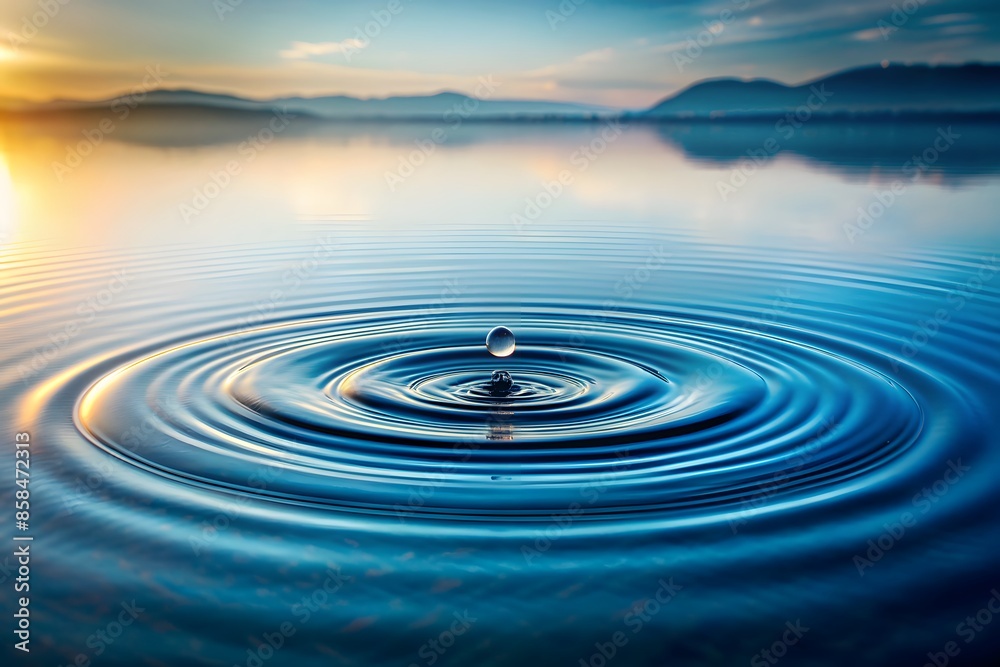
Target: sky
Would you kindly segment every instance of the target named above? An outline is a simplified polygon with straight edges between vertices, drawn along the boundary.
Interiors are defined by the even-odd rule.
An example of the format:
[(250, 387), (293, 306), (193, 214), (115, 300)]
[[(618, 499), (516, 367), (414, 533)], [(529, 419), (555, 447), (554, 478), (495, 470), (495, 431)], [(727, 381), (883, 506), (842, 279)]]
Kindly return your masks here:
[(684, 0), (669, 2), (585, 0), (359, 0), (352, 2), (304, 0), (2, 0), (0, 18), (0, 98), (41, 101), (60, 98), (102, 99), (150, 86), (149, 71), (160, 72), (159, 88), (187, 88), (259, 98), (289, 95), (345, 94), (362, 97), (431, 93), (447, 90), (474, 94), (481, 77), (495, 83), (494, 98), (573, 101), (627, 108), (643, 108), (698, 80), (720, 76), (763, 77), (795, 84), (846, 68), (883, 62), (1000, 62), (1000, 4), (994, 0)]

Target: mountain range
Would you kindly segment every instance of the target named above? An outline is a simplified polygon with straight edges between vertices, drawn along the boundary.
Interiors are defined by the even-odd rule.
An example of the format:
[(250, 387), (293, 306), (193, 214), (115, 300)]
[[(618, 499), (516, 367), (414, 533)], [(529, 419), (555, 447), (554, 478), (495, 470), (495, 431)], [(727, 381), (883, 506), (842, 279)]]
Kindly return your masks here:
[(481, 99), (453, 92), (442, 92), (430, 95), (362, 99), (343, 95), (315, 97), (284, 97), (261, 100), (250, 99), (229, 95), (187, 90), (157, 89), (131, 99), (127, 96), (95, 101), (58, 100), (35, 105), (25, 104), (18, 105), (19, 110), (58, 110), (107, 108), (127, 102), (134, 102), (146, 107), (197, 107), (251, 111), (268, 111), (279, 109), (292, 113), (331, 119), (443, 119), (476, 117), (497, 118), (537, 118), (554, 117), (587, 118), (599, 115), (617, 115), (621, 110), (591, 105), (546, 101), (525, 100)]
[(812, 81), (792, 86), (765, 79), (717, 79), (702, 81), (663, 100), (644, 112), (646, 116), (658, 118), (685, 117), (717, 117), (725, 115), (778, 115), (794, 111), (804, 106), (817, 113), (832, 114), (968, 112), (1000, 112), (1000, 65), (966, 64), (962, 65), (879, 65), (843, 71)]
[[(538, 120), (542, 119), (591, 120), (624, 115), (633, 119), (659, 121), (675, 119), (778, 116), (808, 108), (810, 114), (837, 115), (959, 113), (1000, 113), (1000, 65), (975, 63), (958, 65), (877, 65), (847, 70), (801, 84), (789, 85), (772, 80), (724, 78), (700, 81), (646, 109), (625, 110), (593, 105), (531, 100), (479, 99), (451, 91), (428, 95), (362, 99), (348, 96), (288, 97), (260, 100), (189, 90), (158, 89), (128, 101), (147, 107), (209, 108), (219, 110), (268, 111), (279, 109), (320, 118), (343, 120), (462, 120), (469, 119)], [(110, 108), (126, 99), (122, 97), (97, 101), (59, 100), (40, 104), (0, 98), (0, 108), (25, 112)]]

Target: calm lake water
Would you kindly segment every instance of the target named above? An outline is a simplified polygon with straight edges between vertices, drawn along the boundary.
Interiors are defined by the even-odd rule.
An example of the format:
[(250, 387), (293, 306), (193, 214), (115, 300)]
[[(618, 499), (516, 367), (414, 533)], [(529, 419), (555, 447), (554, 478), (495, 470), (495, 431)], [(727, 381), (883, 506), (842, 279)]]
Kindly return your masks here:
[[(959, 650), (954, 664), (975, 664), (1000, 648), (999, 592), (1000, 332), (1000, 131), (978, 120), (853, 124), (816, 122), (790, 131), (767, 123), (668, 125), (579, 123), (347, 124), (182, 110), (105, 116), (6, 117), (0, 128), (0, 234), (3, 238), (0, 394), (12, 468), (14, 431), (31, 434), (30, 520), (31, 550), (31, 664), (158, 665), (601, 665), (924, 664), (930, 654)], [(518, 347), (510, 358), (492, 358), (482, 343), (497, 324), (513, 329)], [(11, 548), (2, 564), (4, 614), (13, 629), (15, 558)], [(492, 370), (510, 371), (515, 386), (500, 396), (486, 386)], [(1, 492), (10, 508), (16, 488), (10, 478)]]

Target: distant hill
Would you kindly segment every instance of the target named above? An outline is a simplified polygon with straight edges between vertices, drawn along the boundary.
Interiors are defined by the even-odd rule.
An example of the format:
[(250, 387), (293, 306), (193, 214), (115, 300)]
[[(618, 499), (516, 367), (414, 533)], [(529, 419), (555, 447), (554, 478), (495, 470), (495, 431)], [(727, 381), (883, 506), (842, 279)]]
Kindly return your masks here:
[[(938, 65), (891, 65), (884, 67), (878, 65), (843, 71), (793, 86), (771, 80), (723, 78), (700, 81), (645, 110), (628, 111), (595, 105), (533, 100), (479, 99), (455, 92), (365, 99), (341, 95), (312, 97), (288, 97), (260, 100), (189, 90), (157, 90), (149, 92), (139, 105), (161, 109), (180, 108), (266, 112), (281, 109), (322, 119), (353, 120), (435, 120), (447, 122), (458, 119), (543, 120), (599, 119), (624, 115), (631, 119), (660, 121), (707, 118), (781, 116), (809, 102), (818, 102), (814, 89), (830, 96), (812, 111), (825, 115), (988, 113), (1000, 113), (1000, 65), (988, 64)], [(0, 97), (0, 108), (21, 112), (100, 109), (110, 107), (123, 98), (94, 101), (60, 100), (37, 104)]]
[[(302, 97), (287, 97), (264, 100), (254, 100), (228, 95), (207, 93), (190, 90), (156, 90), (148, 93), (140, 102), (143, 107), (167, 107), (174, 106), (218, 108), (240, 110), (268, 111), (272, 109), (286, 109), (290, 112), (331, 119), (453, 119), (469, 117), (481, 118), (564, 117), (584, 118), (619, 114), (619, 110), (592, 105), (531, 100), (479, 99), (452, 92), (444, 92), (423, 96), (403, 96), (365, 99), (346, 96)], [(108, 100), (92, 101), (59, 100), (37, 105), (17, 105), (22, 110), (54, 110), (108, 108), (123, 98), (113, 98)]]
[[(660, 102), (640, 115), (661, 119), (739, 115), (766, 115), (787, 113), (808, 102), (814, 89), (831, 93), (816, 111), (825, 114), (853, 113), (977, 112), (1000, 111), (1000, 65), (967, 64), (963, 65), (905, 65), (873, 66), (839, 72), (810, 82), (792, 86), (765, 79), (744, 80), (727, 78), (699, 82)], [(813, 97), (811, 101), (817, 103), (819, 98)]]

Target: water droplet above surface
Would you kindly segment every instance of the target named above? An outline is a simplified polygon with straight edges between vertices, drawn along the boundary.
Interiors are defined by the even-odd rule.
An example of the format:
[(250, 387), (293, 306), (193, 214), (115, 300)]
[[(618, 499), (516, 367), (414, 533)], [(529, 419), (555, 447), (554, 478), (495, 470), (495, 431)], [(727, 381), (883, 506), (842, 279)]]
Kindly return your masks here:
[(508, 356), (514, 352), (515, 346), (515, 340), (514, 335), (510, 329), (502, 326), (499, 326), (492, 329), (488, 334), (486, 340), (486, 345), (488, 350), (493, 356), (502, 357)]

